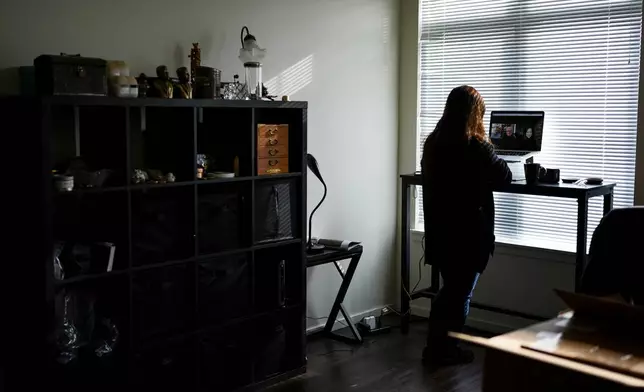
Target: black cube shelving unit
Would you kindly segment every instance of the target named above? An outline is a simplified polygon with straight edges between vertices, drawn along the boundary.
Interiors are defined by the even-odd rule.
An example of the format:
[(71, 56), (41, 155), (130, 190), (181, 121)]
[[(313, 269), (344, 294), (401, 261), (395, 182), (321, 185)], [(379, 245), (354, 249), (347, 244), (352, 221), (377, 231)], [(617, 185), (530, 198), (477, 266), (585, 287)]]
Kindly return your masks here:
[[(307, 102), (284, 102), (201, 100), (128, 99), (72, 96), (2, 99), (3, 112), (19, 112), (32, 118), (23, 130), (41, 141), (40, 173), (43, 181), (34, 182), (42, 196), (44, 231), (34, 238), (46, 251), (40, 265), (46, 276), (47, 328), (40, 340), (49, 346), (45, 362), (53, 383), (66, 390), (110, 390), (123, 385), (139, 386), (145, 390), (200, 390), (223, 391), (260, 387), (305, 372), (305, 316), (306, 294), (305, 274)], [(83, 244), (108, 241), (116, 246), (112, 271), (69, 271), (64, 279), (55, 279), (53, 271), (54, 247), (62, 243)], [(257, 125), (262, 123), (289, 124), (289, 173), (257, 176)], [(55, 192), (51, 170), (79, 155), (93, 169), (108, 169), (112, 172), (104, 187)], [(290, 212), (287, 235), (265, 236), (260, 228), (266, 218), (264, 208), (267, 187), (284, 192)], [(204, 153), (214, 157), (214, 170), (232, 171), (238, 159), (239, 177), (216, 179), (197, 179), (196, 155)], [(60, 360), (64, 308), (67, 302), (67, 315), (78, 332), (77, 350), (68, 364)], [(134, 168), (151, 168), (176, 174), (176, 182), (163, 184), (132, 184), (130, 178)], [(111, 353), (97, 355), (97, 342), (115, 336), (111, 329), (119, 332)], [(85, 313), (91, 307), (93, 321), (71, 313)]]

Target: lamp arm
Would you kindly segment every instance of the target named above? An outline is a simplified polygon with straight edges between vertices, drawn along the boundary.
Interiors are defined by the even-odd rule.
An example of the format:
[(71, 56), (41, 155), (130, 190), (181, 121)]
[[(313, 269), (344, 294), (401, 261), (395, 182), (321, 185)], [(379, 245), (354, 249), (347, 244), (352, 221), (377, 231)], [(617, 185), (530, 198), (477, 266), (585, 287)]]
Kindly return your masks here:
[(311, 240), (312, 242), (312, 220), (313, 216), (315, 213), (317, 211), (324, 201), (327, 195), (327, 187), (324, 181), (320, 178), (320, 180), (323, 185), (324, 189), (324, 193), (322, 198), (312, 212), (309, 219), (309, 237), (308, 241), (307, 246), (310, 249), (312, 245)]
[(250, 36), (250, 32), (248, 27), (246, 26), (244, 26), (241, 31), (240, 38), (241, 43), (242, 47), (243, 50), (244, 46), (244, 30), (248, 36), (249, 34)]

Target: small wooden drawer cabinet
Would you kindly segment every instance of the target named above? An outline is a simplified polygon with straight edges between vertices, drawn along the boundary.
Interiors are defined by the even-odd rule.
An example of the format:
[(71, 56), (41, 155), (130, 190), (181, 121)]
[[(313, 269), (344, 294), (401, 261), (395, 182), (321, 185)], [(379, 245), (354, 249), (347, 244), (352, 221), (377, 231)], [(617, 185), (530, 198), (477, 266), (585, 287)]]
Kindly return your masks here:
[(289, 173), (288, 158), (289, 126), (286, 124), (259, 124), (257, 132), (257, 171), (258, 175), (268, 175), (285, 173)]

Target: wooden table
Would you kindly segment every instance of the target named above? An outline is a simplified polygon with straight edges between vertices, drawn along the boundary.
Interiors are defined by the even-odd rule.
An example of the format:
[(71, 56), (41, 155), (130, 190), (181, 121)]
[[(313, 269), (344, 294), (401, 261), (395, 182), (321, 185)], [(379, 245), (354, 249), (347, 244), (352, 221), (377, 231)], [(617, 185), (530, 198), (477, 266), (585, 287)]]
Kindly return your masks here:
[[(571, 311), (557, 318), (489, 339), (481, 338), (458, 333), (449, 333), (454, 337), (486, 348), (483, 381), (483, 391), (503, 392), (516, 391), (528, 392), (537, 391), (627, 391), (644, 390), (644, 377), (638, 377), (596, 366), (528, 349), (523, 347), (534, 343), (545, 335), (560, 334), (562, 340), (566, 339), (567, 333), (573, 329), (584, 328), (588, 331), (595, 326), (572, 319)], [(612, 340), (614, 346), (623, 345), (625, 338), (623, 334), (613, 332), (599, 334), (603, 343), (599, 349), (610, 349)], [(587, 342), (568, 339), (567, 342), (580, 346), (580, 352), (587, 346)], [(632, 338), (633, 347), (641, 347), (640, 338)]]

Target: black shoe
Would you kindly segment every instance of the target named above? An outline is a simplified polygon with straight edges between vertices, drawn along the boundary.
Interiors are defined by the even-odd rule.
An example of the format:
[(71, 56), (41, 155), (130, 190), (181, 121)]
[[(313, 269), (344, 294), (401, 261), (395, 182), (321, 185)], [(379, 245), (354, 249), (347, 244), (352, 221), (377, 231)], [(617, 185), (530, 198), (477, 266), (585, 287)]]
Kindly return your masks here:
[(452, 366), (472, 363), (474, 359), (474, 353), (470, 350), (464, 349), (454, 345), (450, 345), (442, 350), (432, 350), (432, 348), (428, 346), (423, 351), (423, 363), (427, 365), (438, 366)]

